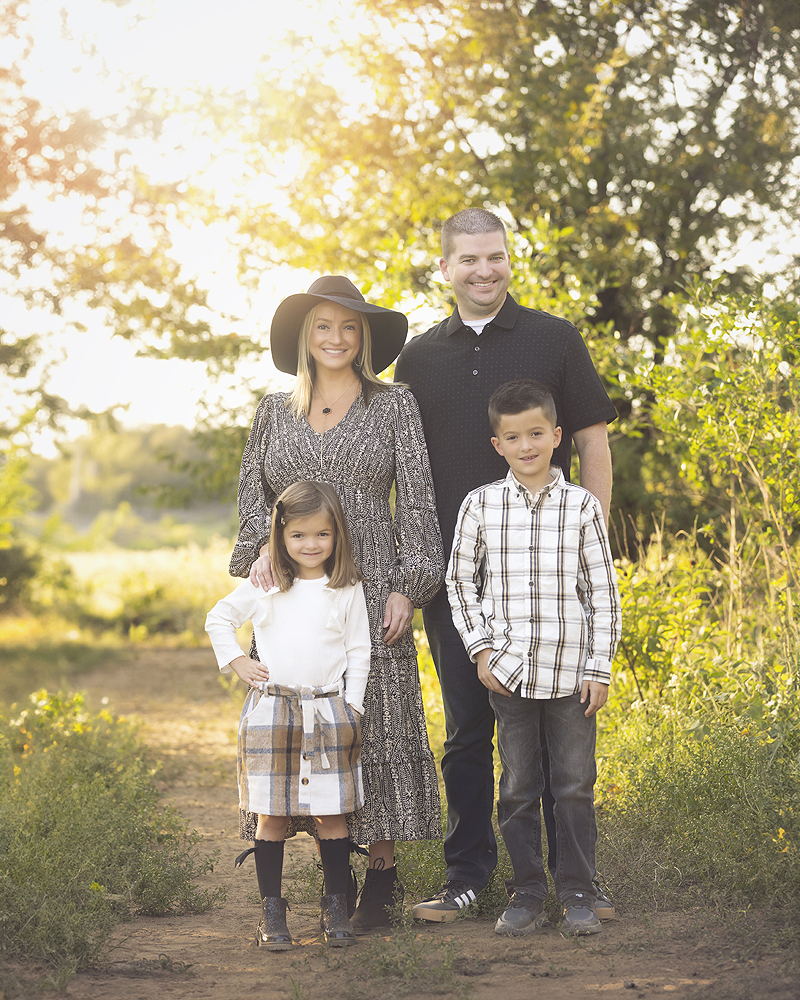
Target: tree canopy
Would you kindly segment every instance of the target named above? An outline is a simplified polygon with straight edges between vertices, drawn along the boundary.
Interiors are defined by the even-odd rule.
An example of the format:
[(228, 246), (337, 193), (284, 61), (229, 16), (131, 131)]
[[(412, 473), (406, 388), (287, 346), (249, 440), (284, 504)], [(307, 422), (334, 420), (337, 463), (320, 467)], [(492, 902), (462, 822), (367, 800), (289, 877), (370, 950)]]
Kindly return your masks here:
[[(29, 6), (19, 0), (0, 0), (0, 18), (5, 28), (5, 43), (0, 56), (0, 294), (18, 301), (39, 316), (49, 312), (61, 326), (80, 324), (72, 305), (99, 310), (110, 332), (135, 341), (155, 356), (211, 359), (219, 365), (238, 355), (246, 343), (213, 329), (205, 290), (184, 273), (172, 253), (170, 224), (186, 206), (187, 184), (153, 184), (136, 165), (136, 144), (159, 134), (163, 118), (152, 110), (150, 95), (132, 88), (120, 98), (116, 112), (104, 115), (77, 108), (45, 107), (32, 92), (24, 74), (33, 41)], [(0, 321), (0, 371), (6, 412), (1, 420), (0, 437), (11, 435), (26, 419), (54, 419), (68, 410), (65, 403), (48, 392), (44, 383), (31, 380), (44, 336), (38, 331), (21, 331), (7, 318)], [(59, 233), (60, 219), (70, 218), (69, 234)], [(8, 404), (15, 391), (21, 395), (17, 408)]]
[[(694, 0), (589, 0), (486, 0), (482, 2), (357, 0), (348, 31), (336, 42), (297, 38), (293, 59), (265, 72), (260, 87), (226, 105), (225, 138), (247, 157), (246, 179), (268, 178), (271, 198), (256, 202), (250, 185), (236, 206), (245, 266), (255, 273), (279, 261), (320, 270), (347, 270), (395, 299), (409, 289), (437, 295), (433, 282), (440, 221), (465, 205), (498, 206), (523, 237), (544, 220), (563, 235), (556, 249), (558, 270), (591, 272), (596, 298), (589, 317), (599, 324), (611, 321), (624, 338), (641, 332), (656, 342), (669, 335), (671, 320), (663, 302), (684, 280), (723, 266), (741, 233), (760, 234), (771, 220), (796, 221), (799, 209), (797, 165), (800, 143), (800, 6), (792, 0), (757, 2)], [(342, 64), (360, 81), (360, 90), (342, 86), (334, 73)], [(726, 287), (747, 285), (747, 271), (731, 268)], [(536, 270), (535, 240), (521, 243)]]

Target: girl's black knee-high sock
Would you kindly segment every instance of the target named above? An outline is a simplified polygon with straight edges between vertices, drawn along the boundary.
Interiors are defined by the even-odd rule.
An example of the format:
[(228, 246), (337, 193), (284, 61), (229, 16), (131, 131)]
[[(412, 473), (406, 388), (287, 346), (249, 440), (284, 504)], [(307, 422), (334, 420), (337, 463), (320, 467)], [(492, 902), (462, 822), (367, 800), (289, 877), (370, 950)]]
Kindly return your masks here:
[(260, 897), (281, 897), (282, 868), (283, 866), (285, 841), (273, 841), (255, 840), (255, 852), (254, 856)]
[(319, 839), (319, 849), (323, 870), (326, 895), (346, 894), (350, 869), (349, 862), (349, 837), (335, 839)]

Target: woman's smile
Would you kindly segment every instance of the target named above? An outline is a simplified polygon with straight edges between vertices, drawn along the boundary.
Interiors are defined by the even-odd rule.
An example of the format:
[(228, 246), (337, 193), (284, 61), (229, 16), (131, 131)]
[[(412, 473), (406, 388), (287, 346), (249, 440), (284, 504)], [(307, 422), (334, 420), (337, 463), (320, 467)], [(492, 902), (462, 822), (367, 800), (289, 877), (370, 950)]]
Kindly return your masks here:
[(317, 307), (308, 342), (309, 352), (316, 364), (333, 371), (350, 367), (357, 358), (361, 347), (362, 337), (362, 326), (359, 314), (335, 303), (325, 301)]

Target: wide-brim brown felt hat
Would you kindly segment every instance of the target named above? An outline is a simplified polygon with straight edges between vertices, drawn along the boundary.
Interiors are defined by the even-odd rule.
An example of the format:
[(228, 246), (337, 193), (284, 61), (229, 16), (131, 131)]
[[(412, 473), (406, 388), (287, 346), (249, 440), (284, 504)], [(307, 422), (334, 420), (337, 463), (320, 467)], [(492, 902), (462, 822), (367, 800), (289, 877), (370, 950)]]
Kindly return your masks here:
[(289, 374), (297, 374), (298, 346), (299, 334), (303, 319), (310, 309), (320, 302), (327, 300), (367, 315), (371, 334), (371, 351), (373, 371), (378, 375), (396, 359), (405, 343), (409, 323), (403, 313), (366, 302), (362, 294), (347, 277), (339, 275), (326, 275), (315, 280), (306, 293), (292, 294), (282, 301), (275, 312), (271, 325), (270, 342), (273, 362), (278, 369)]

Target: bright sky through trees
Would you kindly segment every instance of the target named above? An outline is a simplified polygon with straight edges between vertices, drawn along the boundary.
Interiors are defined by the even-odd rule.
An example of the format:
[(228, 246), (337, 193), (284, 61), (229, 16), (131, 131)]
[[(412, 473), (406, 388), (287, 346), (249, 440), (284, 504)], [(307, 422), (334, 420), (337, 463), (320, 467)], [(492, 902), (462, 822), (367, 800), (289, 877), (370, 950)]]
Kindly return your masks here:
[[(19, 64), (25, 90), (59, 126), (59, 111), (85, 107), (97, 118), (107, 117), (111, 147), (115, 122), (129, 108), (165, 109), (160, 139), (124, 139), (131, 152), (119, 173), (136, 189), (136, 167), (146, 179), (176, 186), (145, 193), (157, 227), (165, 218), (164, 256), (149, 261), (147, 218), (100, 194), (97, 213), (113, 212), (119, 243), (109, 251), (83, 229), (83, 272), (67, 264), (59, 275), (69, 304), (62, 315), (31, 307), (21, 280), (0, 291), (0, 325), (67, 355), (46, 381), (49, 392), (96, 410), (127, 403), (126, 423), (191, 422), (197, 401), (209, 385), (205, 365), (178, 357), (245, 358), (248, 339), (263, 347), (277, 300), (308, 285), (309, 275), (279, 262), (349, 270), (365, 281), (393, 260), (394, 239), (424, 259), (425, 283), (436, 280), (429, 265), (435, 254), (430, 221), (456, 208), (486, 181), (485, 196), (509, 205), (503, 177), (474, 165), (491, 152), (482, 143), (520, 151), (511, 179), (531, 178), (530, 150), (541, 144), (537, 177), (561, 176), (560, 146), (550, 131), (538, 136), (545, 110), (560, 130), (576, 174), (561, 195), (551, 183), (535, 191), (538, 221), (561, 202), (589, 226), (572, 241), (581, 248), (598, 244), (597, 206), (582, 198), (611, 159), (603, 134), (638, 78), (612, 100), (608, 82), (594, 63), (596, 43), (624, 45), (609, 6), (599, 1), (580, 38), (588, 57), (565, 71), (581, 99), (584, 76), (592, 93), (608, 93), (609, 122), (597, 130), (598, 155), (578, 161), (572, 114), (564, 105), (563, 81), (551, 88), (524, 42), (508, 94), (503, 88), (508, 43), (518, 28), (509, 4), (393, 4), (384, 0), (231, 0), (226, 4), (200, 0), (2, 0), (19, 11), (33, 46), (26, 51), (22, 38), (0, 38), (0, 65)], [(35, 229), (47, 234), (48, 246), (79, 247), (80, 197), (41, 195), (53, 187), (27, 184), (18, 191)], [(742, 228), (733, 247), (722, 240), (708, 267), (729, 270), (747, 258), (756, 271), (780, 271), (779, 251), (791, 257), (790, 240), (774, 231), (769, 261), (763, 245), (746, 246), (755, 229)], [(218, 384), (230, 407), (243, 404), (245, 376), (262, 389), (275, 374), (267, 354), (252, 354)], [(679, 186), (658, 153), (670, 138), (656, 133), (626, 185), (644, 185), (654, 171), (670, 212)], [(565, 0), (531, 16), (531, 38), (575, 29), (577, 5)], [(620, 243), (614, 198), (603, 204), (609, 236), (595, 265), (608, 270), (608, 247)], [(216, 221), (179, 222), (176, 208), (188, 183), (203, 189), (185, 196), (191, 210)], [(89, 166), (114, 176), (113, 149), (91, 147)], [(517, 137), (505, 107), (515, 100), (531, 122)], [(643, 279), (642, 239), (637, 236), (627, 278)], [(102, 309), (116, 296), (118, 332), (133, 339), (113, 338)], [(419, 290), (408, 274), (397, 272), (396, 302)], [(433, 183), (425, 181), (431, 150), (439, 150), (444, 166)], [(623, 139), (633, 142), (648, 123), (624, 117)], [(165, 288), (173, 292), (182, 325), (156, 300)], [(458, 101), (459, 144), (450, 136), (449, 102)], [(431, 65), (450, 67), (425, 73), (413, 61), (429, 45)], [(749, 21), (732, 3), (728, 29), (748, 29)], [(294, 28), (312, 41), (292, 51), (283, 38)], [(654, 108), (671, 77), (665, 72), (650, 89)], [(346, 191), (358, 181), (367, 200), (347, 204)], [(708, 163), (698, 165), (700, 191), (709, 199)], [(238, 265), (247, 264), (255, 278), (249, 290), (239, 278)], [(169, 359), (136, 359), (137, 343)], [(304, 242), (284, 220), (305, 217)], [(127, 331), (125, 306), (144, 287)], [(100, 309), (79, 305), (99, 288)], [(156, 91), (152, 104), (142, 101), (137, 85)], [(430, 86), (430, 100), (414, 103), (418, 88)], [(776, 29), (763, 37), (768, 49), (780, 38)], [(742, 191), (763, 176), (753, 167)], [(675, 156), (697, 157), (696, 148), (676, 149)], [(637, 49), (635, 24), (624, 44)], [(395, 128), (408, 133), (408, 149), (396, 137)], [(621, 5), (634, 20), (642, 13), (629, 4)], [(750, 163), (731, 154), (723, 164)], [(48, 284), (41, 267), (32, 280)], [(688, 236), (680, 252), (696, 249)], [(502, 55), (490, 65), (495, 42)], [(475, 124), (478, 107), (486, 120)]]
[[(280, 39), (284, 32), (312, 27), (308, 5), (299, 0), (231, 0), (222, 7), (212, 0), (144, 0), (123, 4), (100, 0), (31, 0), (27, 21), (35, 43), (23, 62), (26, 90), (50, 109), (86, 107), (93, 113), (110, 114), (118, 109), (132, 80), (182, 96), (206, 87), (244, 89), (252, 82), (261, 58), (280, 58)], [(53, 360), (64, 354), (47, 385), (74, 405), (85, 404), (97, 411), (121, 402), (129, 407), (121, 417), (127, 424), (192, 422), (197, 398), (209, 387), (205, 365), (176, 359), (162, 360), (137, 358), (135, 345), (108, 334), (100, 316), (89, 313), (76, 317), (87, 328), (85, 332), (66, 329), (62, 319), (41, 313), (25, 313), (23, 303), (2, 297), (0, 305), (7, 322), (20, 330), (49, 330)], [(251, 310), (238, 284), (234, 254), (226, 254), (222, 233), (196, 224), (190, 229), (177, 227), (172, 231), (174, 255), (210, 288), (213, 305), (238, 317), (246, 331), (266, 328), (278, 298), (286, 293), (286, 279), (304, 289), (303, 275), (283, 276), (280, 294), (267, 288)], [(166, 129), (160, 144), (140, 143), (136, 150), (140, 168), (157, 179), (181, 180), (201, 162), (210, 161), (206, 179), (224, 188), (226, 164), (214, 175), (213, 154), (207, 143), (176, 131), (174, 123)], [(57, 215), (52, 204), (36, 205), (46, 229), (69, 237), (70, 227), (78, 224), (75, 216)], [(267, 356), (257, 364), (256, 381), (277, 378)], [(341, 3), (324, 4), (333, 21), (343, 13)], [(317, 31), (328, 31), (316, 4)]]

